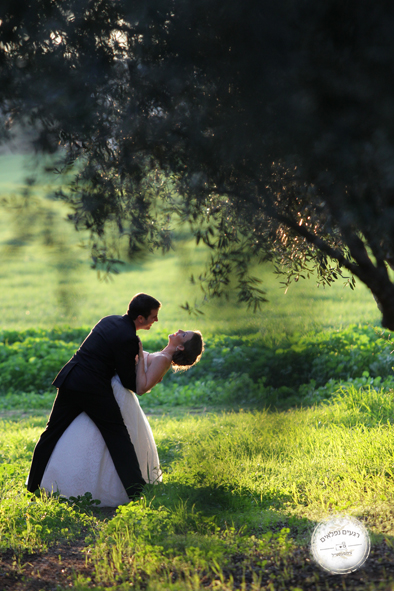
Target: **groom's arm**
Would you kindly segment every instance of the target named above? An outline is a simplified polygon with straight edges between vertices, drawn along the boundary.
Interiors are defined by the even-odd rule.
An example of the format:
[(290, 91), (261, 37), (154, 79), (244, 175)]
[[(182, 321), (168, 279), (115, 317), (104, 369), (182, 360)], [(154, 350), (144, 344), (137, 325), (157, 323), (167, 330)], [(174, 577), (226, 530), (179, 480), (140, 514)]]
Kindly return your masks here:
[(137, 336), (134, 336), (126, 341), (119, 342), (116, 346), (115, 357), (116, 367), (116, 371), (121, 381), (122, 385), (126, 388), (136, 392), (136, 376), (135, 359), (139, 349), (139, 342)]

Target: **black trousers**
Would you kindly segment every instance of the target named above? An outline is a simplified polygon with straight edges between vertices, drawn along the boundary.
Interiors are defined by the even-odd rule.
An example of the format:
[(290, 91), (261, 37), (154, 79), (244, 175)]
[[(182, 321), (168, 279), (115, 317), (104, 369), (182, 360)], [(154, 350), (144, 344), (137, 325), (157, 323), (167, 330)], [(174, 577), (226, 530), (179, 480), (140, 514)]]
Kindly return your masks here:
[(100, 431), (107, 446), (118, 474), (130, 499), (134, 498), (139, 495), (145, 482), (142, 477), (137, 457), (119, 408), (114, 396), (93, 394), (71, 390), (60, 387), (56, 398), (45, 430), (42, 434), (35, 448), (32, 461), (27, 487), (29, 491), (33, 492), (39, 488), (45, 469), (56, 444), (66, 429), (81, 412), (85, 412), (94, 422)]

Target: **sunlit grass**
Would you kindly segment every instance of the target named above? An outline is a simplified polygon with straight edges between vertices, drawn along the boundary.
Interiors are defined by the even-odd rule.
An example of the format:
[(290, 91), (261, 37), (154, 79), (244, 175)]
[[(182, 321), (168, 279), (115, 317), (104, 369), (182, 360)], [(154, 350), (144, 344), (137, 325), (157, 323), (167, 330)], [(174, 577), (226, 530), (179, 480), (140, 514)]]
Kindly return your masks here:
[[(167, 485), (179, 485), (196, 489), (225, 490), (237, 494), (242, 505), (242, 495), (253, 498), (259, 506), (270, 507), (310, 516), (344, 508), (355, 511), (376, 504), (390, 504), (394, 501), (393, 426), (393, 409), (392, 392), (369, 390), (361, 392), (349, 388), (332, 403), (309, 409), (300, 409), (279, 413), (271, 413), (267, 411), (206, 413), (196, 415), (182, 414), (176, 418), (169, 416), (151, 416), (151, 421), (163, 466)], [(45, 418), (36, 416), (17, 421), (7, 420), (0, 421), (0, 446), (3, 463), (16, 465), (26, 470), (35, 444), (45, 424)], [(209, 497), (203, 506), (208, 509)]]
[[(162, 302), (159, 327), (172, 331), (178, 327), (198, 328), (209, 333), (245, 334), (259, 331), (275, 339), (287, 334), (350, 324), (361, 321), (379, 324), (380, 318), (375, 303), (367, 291), (359, 285), (354, 293), (338, 284), (326, 290), (316, 288), (312, 280), (296, 285), (285, 295), (269, 268), (262, 269), (260, 273), (269, 301), (255, 314), (238, 305), (234, 299), (203, 306), (204, 316), (191, 319), (181, 307), (186, 301), (193, 303), (201, 297), (198, 288), (193, 289), (188, 280), (191, 269), (183, 265), (176, 253), (163, 258), (159, 255), (146, 261), (143, 266), (128, 265), (128, 269), (106, 282), (99, 280), (96, 272), (89, 268), (89, 264), (76, 250), (75, 259), (66, 270), (43, 249), (30, 248), (20, 256), (9, 257), (3, 256), (0, 267), (1, 285), (2, 326), (7, 328), (50, 327), (56, 324), (83, 325), (93, 325), (104, 315), (125, 313), (128, 302), (134, 294), (141, 291), (153, 294)], [(202, 266), (204, 258), (201, 252), (200, 261)]]
[(297, 545), (308, 546), (314, 525), (328, 515), (339, 512), (355, 515), (365, 522), (371, 533), (393, 535), (394, 525), (392, 506), (394, 498), (393, 465), (393, 429), (385, 413), (368, 412), (367, 408), (392, 407), (391, 394), (372, 391), (363, 395), (366, 406), (362, 409), (357, 392), (344, 393), (334, 404), (325, 407), (281, 413), (255, 412), (209, 414), (192, 417), (155, 419), (152, 423), (164, 466), (164, 484), (148, 494), (146, 503), (121, 509), (103, 533), (92, 554), (100, 580), (119, 584), (122, 580), (141, 581), (142, 572), (152, 578), (152, 589), (159, 572), (161, 580), (171, 573), (182, 573), (185, 589), (200, 588), (202, 577), (210, 572), (222, 581), (223, 589), (232, 588), (223, 574), (233, 555), (241, 555), (245, 571), (257, 569), (261, 576), (266, 576), (265, 567), (273, 559), (281, 573), (272, 589), (289, 589)]
[[(368, 390), (361, 393), (351, 389), (338, 396), (335, 402), (314, 408), (275, 413), (269, 411), (205, 413), (196, 415), (184, 414), (177, 417), (153, 415), (150, 419), (163, 467), (165, 485), (152, 490), (157, 496), (175, 494), (178, 487), (205, 511), (221, 514), (221, 523), (234, 520), (229, 511), (238, 505), (254, 503), (257, 512), (263, 508), (306, 517), (321, 517), (334, 510), (365, 511), (373, 505), (392, 505), (394, 500), (394, 469), (393, 460), (394, 444), (392, 420), (393, 405), (391, 392)], [(0, 426), (0, 444), (3, 462), (19, 466), (27, 470), (34, 444), (45, 424), (45, 419), (40, 416), (17, 421), (1, 421)], [(209, 492), (200, 495), (199, 490)]]
[[(190, 304), (201, 303), (202, 293), (198, 286), (192, 286), (189, 280), (191, 273), (196, 279), (203, 268), (208, 254), (207, 249), (185, 240), (178, 242), (175, 250), (163, 257), (160, 253), (147, 254), (119, 268), (120, 272), (107, 281), (100, 281), (96, 272), (90, 268), (89, 251), (81, 246), (87, 235), (76, 233), (72, 225), (65, 221), (67, 209), (49, 201), (50, 217), (46, 219), (31, 218), (31, 223), (0, 208), (0, 265), (2, 326), (10, 328), (51, 327), (55, 324), (92, 325), (105, 315), (124, 313), (128, 302), (135, 293), (142, 291), (150, 293), (162, 301), (163, 305), (160, 317), (160, 326), (170, 331), (179, 326), (198, 327), (207, 333), (246, 334), (260, 331), (272, 337), (310, 330), (345, 326), (350, 323), (369, 322), (376, 324), (380, 321), (380, 316), (370, 292), (360, 283), (353, 292), (340, 281), (330, 288), (316, 288), (315, 279), (301, 281), (291, 286), (287, 294), (281, 289), (280, 280), (267, 265), (256, 270), (269, 301), (255, 314), (238, 305), (235, 297), (203, 306), (204, 316), (191, 319), (181, 307), (187, 300)], [(29, 170), (23, 169), (21, 157), (15, 155), (0, 156), (0, 195), (7, 195), (18, 189)], [(54, 240), (51, 246), (43, 246), (51, 233)], [(30, 241), (29, 232), (34, 240)]]
[[(391, 423), (392, 393), (372, 390), (360, 393), (350, 390), (333, 404), (305, 410), (299, 409), (282, 413), (256, 412), (225, 413), (217, 415), (186, 417), (179, 420), (169, 418), (154, 421), (158, 445), (174, 457), (168, 477), (169, 482), (196, 487), (226, 490), (238, 494), (240, 503), (243, 497), (252, 497), (259, 507), (272, 508), (309, 517), (321, 517), (332, 510), (363, 511), (374, 505), (391, 506), (394, 499), (393, 428)], [(209, 497), (204, 504), (209, 506)]]
[[(365, 523), (375, 540), (394, 535), (393, 397), (391, 392), (349, 388), (339, 393), (332, 403), (312, 408), (273, 413), (266, 411), (250, 411), (151, 416), (150, 421), (158, 448), (164, 474), (162, 485), (147, 487), (144, 499), (120, 508), (115, 518), (107, 522), (93, 516), (85, 499), (73, 505), (46, 498), (36, 500), (23, 490), (34, 445), (45, 425), (45, 416), (0, 420), (0, 448), (2, 456), (0, 480), (0, 537), (3, 548), (11, 548), (19, 558), (25, 552), (42, 551), (58, 541), (71, 541), (85, 536), (90, 549), (87, 559), (94, 571), (97, 585), (112, 586), (120, 591), (127, 584), (155, 589), (178, 580), (180, 589), (203, 589), (205, 580), (216, 579), (216, 588), (233, 589), (237, 585), (230, 578), (239, 576), (233, 557), (241, 555), (244, 572), (259, 573), (258, 577), (269, 578), (269, 572), (275, 572), (276, 589), (289, 589), (294, 563), (304, 567), (313, 526), (328, 515), (339, 512), (355, 515)], [(87, 589), (81, 576), (76, 589)]]

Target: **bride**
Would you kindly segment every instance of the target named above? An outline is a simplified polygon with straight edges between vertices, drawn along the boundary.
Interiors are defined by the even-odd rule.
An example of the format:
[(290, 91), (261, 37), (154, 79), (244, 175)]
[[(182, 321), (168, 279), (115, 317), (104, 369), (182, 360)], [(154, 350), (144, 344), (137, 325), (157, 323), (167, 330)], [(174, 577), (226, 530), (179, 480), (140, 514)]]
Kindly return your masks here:
[[(69, 426), (56, 444), (45, 470), (40, 487), (50, 493), (58, 491), (61, 495), (66, 497), (83, 495), (87, 492), (91, 492), (93, 499), (100, 500), (102, 506), (114, 507), (123, 504), (127, 504), (130, 500), (116, 470), (109, 452), (100, 431), (86, 413), (82, 412)], [(141, 395), (149, 391), (160, 381), (171, 366), (174, 370), (187, 369), (199, 361), (203, 350), (202, 334), (198, 331), (179, 331), (169, 336), (168, 344), (162, 351), (154, 353), (145, 353), (140, 340), (136, 372), (137, 394)], [(135, 393), (123, 387), (119, 378), (116, 374), (112, 379), (111, 385), (136, 453), (142, 476), (147, 483), (157, 484), (162, 481), (159, 459), (152, 431)]]

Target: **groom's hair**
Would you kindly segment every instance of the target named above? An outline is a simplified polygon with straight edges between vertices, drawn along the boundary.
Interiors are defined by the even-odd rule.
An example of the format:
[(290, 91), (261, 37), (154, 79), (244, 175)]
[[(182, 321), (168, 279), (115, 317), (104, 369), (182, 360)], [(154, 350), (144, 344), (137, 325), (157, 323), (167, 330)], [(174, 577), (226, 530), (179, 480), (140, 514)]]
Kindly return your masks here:
[(158, 300), (151, 296), (147, 294), (143, 293), (137, 293), (132, 299), (129, 304), (127, 312), (128, 316), (130, 316), (132, 320), (136, 320), (136, 318), (141, 314), (144, 318), (148, 318), (152, 310), (160, 309), (161, 304)]

